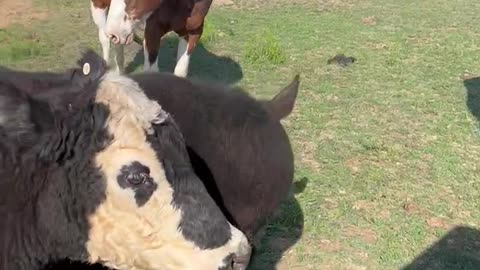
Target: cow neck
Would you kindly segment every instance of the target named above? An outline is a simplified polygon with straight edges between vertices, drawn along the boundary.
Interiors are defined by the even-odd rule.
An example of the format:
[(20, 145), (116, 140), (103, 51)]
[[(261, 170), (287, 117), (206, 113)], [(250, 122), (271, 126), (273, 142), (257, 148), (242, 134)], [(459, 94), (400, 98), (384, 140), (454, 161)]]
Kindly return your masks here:
[[(48, 261), (49, 257), (45, 245), (48, 236), (44, 234), (39, 230), (38, 223), (38, 215), (36, 205), (38, 194), (34, 192), (26, 194), (19, 193), (29, 187), (29, 182), (22, 179), (19, 181), (24, 183), (11, 183), (15, 187), (11, 192), (7, 199), (0, 207), (0, 269), (5, 270), (35, 270)], [(28, 175), (25, 170), (20, 175)], [(15, 203), (11, 201), (16, 198), (17, 200)], [(17, 167), (22, 169), (22, 166)]]

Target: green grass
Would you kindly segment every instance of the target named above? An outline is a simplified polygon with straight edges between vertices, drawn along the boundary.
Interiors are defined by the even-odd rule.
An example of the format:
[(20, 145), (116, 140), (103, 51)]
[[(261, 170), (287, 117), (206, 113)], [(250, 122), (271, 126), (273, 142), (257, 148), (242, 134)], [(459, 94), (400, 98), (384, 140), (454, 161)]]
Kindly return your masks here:
[(267, 32), (255, 35), (247, 41), (247, 45), (245, 47), (245, 54), (244, 56), (246, 60), (253, 64), (282, 64), (286, 61), (286, 57), (277, 39), (272, 33)]
[(0, 58), (3, 64), (8, 64), (26, 60), (28, 60), (48, 54), (48, 49), (46, 45), (39, 41), (39, 39), (35, 35), (22, 30), (23, 27), (17, 25), (9, 28), (11, 29), (0, 29)]
[[(285, 122), (296, 156), (295, 191), (270, 224), (251, 269), (269, 269), (270, 264), (279, 262), (279, 269), (400, 269), (414, 262), (408, 269), (479, 269), (479, 231), (455, 233), (454, 228), (463, 224), (479, 229), (480, 211), (480, 127), (477, 120), (480, 115), (480, 80), (470, 80), (466, 88), (463, 79), (480, 76), (480, 30), (479, 3), (472, 0), (398, 1), (394, 0), (300, 1), (293, 4), (286, 0), (250, 1), (238, 0), (235, 8), (216, 8), (211, 10), (202, 44), (192, 58), (190, 75), (241, 86), (258, 98), (271, 97), (297, 74), (301, 74), (301, 89), (294, 113)], [(59, 69), (72, 66), (82, 47), (88, 46), (100, 49), (95, 29), (89, 15), (88, 5), (80, 1), (45, 0), (41, 5), (55, 11), (46, 21), (35, 23), (24, 35), (15, 27), (0, 33), (0, 63), (24, 69)], [(161, 56), (161, 70), (173, 71), (176, 39), (168, 39)], [(357, 58), (357, 62), (346, 68), (326, 64), (328, 59), (340, 53)], [(127, 63), (134, 58), (140, 48), (135, 45), (127, 51)], [(425, 251), (426, 265), (417, 260)], [(430, 247), (443, 249), (430, 253)], [(440, 244), (446, 236), (448, 244)], [(38, 42), (30, 38), (33, 33)]]

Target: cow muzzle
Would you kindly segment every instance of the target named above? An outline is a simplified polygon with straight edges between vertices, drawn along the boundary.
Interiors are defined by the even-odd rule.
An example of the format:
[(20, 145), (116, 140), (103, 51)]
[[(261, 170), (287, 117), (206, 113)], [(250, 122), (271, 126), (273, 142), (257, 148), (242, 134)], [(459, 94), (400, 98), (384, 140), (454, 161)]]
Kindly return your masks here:
[(246, 238), (243, 238), (239, 246), (238, 245), (239, 248), (235, 254), (231, 254), (224, 259), (223, 261), (225, 262), (225, 266), (219, 269), (220, 270), (244, 270), (248, 267), (252, 253), (252, 248), (250, 244), (246, 240)]
[(126, 45), (130, 44), (133, 40), (134, 35), (135, 34), (131, 33), (125, 37), (120, 36), (122, 35), (113, 34), (109, 34), (108, 36), (112, 43), (116, 44), (117, 45)]
[(245, 270), (248, 266), (250, 261), (251, 255), (251, 248), (249, 248), (249, 250), (247, 254), (233, 256), (232, 269), (233, 270)]

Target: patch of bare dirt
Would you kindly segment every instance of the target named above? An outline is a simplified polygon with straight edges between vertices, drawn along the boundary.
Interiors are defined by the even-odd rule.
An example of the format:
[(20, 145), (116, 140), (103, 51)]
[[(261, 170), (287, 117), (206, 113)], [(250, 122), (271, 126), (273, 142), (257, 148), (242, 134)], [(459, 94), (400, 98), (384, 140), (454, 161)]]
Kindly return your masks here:
[(357, 237), (361, 239), (363, 241), (368, 244), (372, 244), (376, 242), (377, 238), (376, 234), (373, 230), (365, 228), (361, 228), (354, 226), (350, 226), (343, 229), (343, 235), (347, 237)]
[(407, 202), (403, 204), (402, 207), (405, 211), (408, 214), (412, 214), (416, 212), (418, 208), (418, 207), (415, 203), (411, 202)]
[(34, 10), (32, 4), (32, 0), (0, 0), (0, 29), (4, 28), (8, 26), (13, 23), (19, 23), (26, 24), (34, 20), (43, 19), (47, 17), (47, 12), (43, 11)]
[(334, 209), (338, 207), (338, 203), (337, 200), (336, 200), (332, 198), (324, 198), (324, 204), (323, 202), (322, 206), (328, 209)]
[(385, 209), (384, 209), (380, 211), (378, 215), (379, 217), (380, 218), (384, 220), (388, 220), (390, 218), (391, 214), (389, 210)]
[(322, 251), (329, 252), (335, 252), (340, 250), (341, 249), (341, 245), (340, 242), (336, 241), (333, 242), (327, 239), (322, 239), (318, 245), (318, 249)]
[(471, 73), (472, 72), (466, 71), (460, 76), (461, 81), (462, 80), (467, 80), (472, 79), (477, 77), (476, 75)]
[(345, 165), (349, 168), (353, 175), (358, 175), (360, 171), (362, 165), (361, 160), (360, 162), (357, 158), (353, 158), (346, 161), (345, 160)]
[(363, 215), (364, 215), (370, 218), (378, 218), (382, 219), (387, 220), (389, 219), (391, 214), (389, 209), (386, 209), (382, 207), (381, 206), (378, 202), (370, 200), (358, 200), (353, 203), (352, 208), (352, 209), (357, 211)]
[(437, 228), (448, 229), (449, 226), (446, 223), (442, 218), (436, 217), (432, 217), (428, 219), (427, 218), (426, 223), (427, 223), (429, 227), (433, 228)]
[(219, 7), (228, 6), (234, 6), (235, 4), (233, 0), (213, 0), (212, 5), (212, 6), (216, 7), (214, 6), (221, 6)]
[(376, 205), (375, 202), (367, 200), (359, 200), (353, 203), (352, 209), (357, 210), (369, 210), (375, 208)]
[(299, 149), (301, 149), (298, 154), (301, 162), (306, 166), (316, 172), (319, 172), (321, 169), (321, 164), (317, 161), (315, 157), (315, 153), (317, 148), (317, 146), (314, 142), (310, 141), (302, 141), (298, 142)]
[(362, 24), (370, 26), (372, 26), (377, 24), (377, 21), (375, 16), (368, 16), (370, 17), (366, 17), (362, 18)]
[(367, 268), (366, 266), (353, 264), (352, 263), (348, 265), (346, 269), (347, 270), (366, 270)]

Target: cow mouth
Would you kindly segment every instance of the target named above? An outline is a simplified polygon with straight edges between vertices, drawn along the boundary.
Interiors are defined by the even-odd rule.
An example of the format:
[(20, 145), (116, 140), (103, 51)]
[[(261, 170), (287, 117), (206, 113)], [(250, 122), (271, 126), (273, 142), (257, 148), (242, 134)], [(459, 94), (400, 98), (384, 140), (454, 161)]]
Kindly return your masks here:
[(251, 250), (246, 254), (241, 256), (235, 255), (233, 258), (232, 266), (232, 270), (243, 270), (247, 269), (248, 266), (250, 261), (251, 255)]
[(131, 44), (134, 39), (134, 33), (130, 33), (127, 37), (125, 41), (125, 45), (127, 45)]
[(241, 262), (243, 263), (238, 262), (234, 262), (232, 265), (232, 270), (245, 270), (247, 268), (248, 264), (249, 263), (245, 263)]

